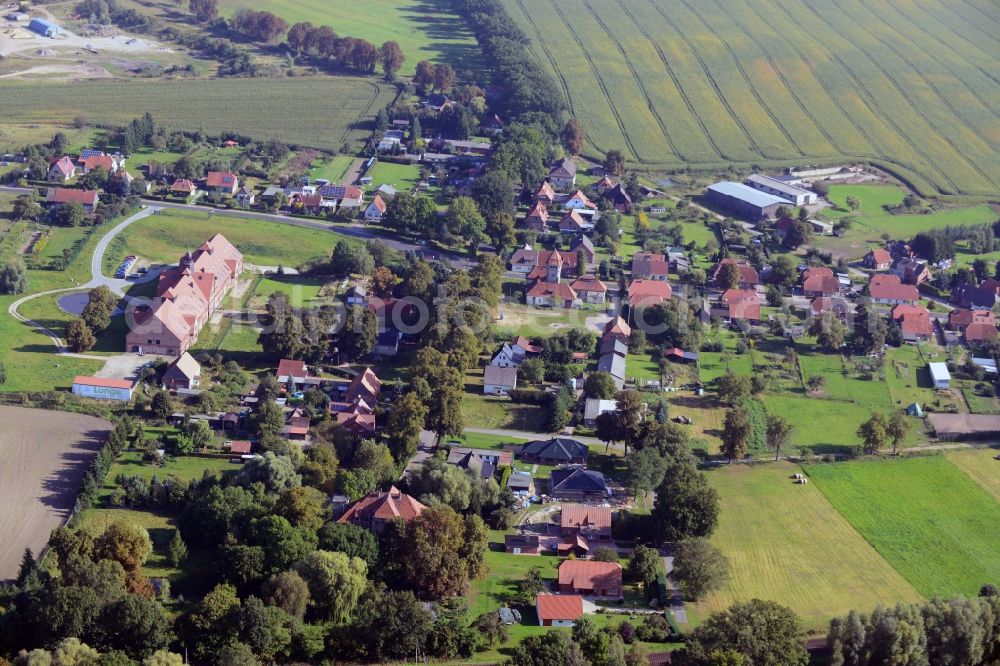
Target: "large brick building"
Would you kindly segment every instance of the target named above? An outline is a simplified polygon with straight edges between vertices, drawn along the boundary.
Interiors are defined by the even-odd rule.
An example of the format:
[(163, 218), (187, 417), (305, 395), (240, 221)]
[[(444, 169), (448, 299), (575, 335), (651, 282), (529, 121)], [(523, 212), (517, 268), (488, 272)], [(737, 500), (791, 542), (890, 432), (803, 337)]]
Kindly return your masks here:
[(126, 336), (126, 351), (171, 356), (179, 356), (187, 351), (196, 340), (201, 329), (236, 282), (243, 269), (243, 255), (222, 235), (217, 234), (204, 243), (193, 253), (187, 253), (176, 268), (167, 269), (160, 274), (156, 294), (152, 305), (130, 310), (130, 330)]

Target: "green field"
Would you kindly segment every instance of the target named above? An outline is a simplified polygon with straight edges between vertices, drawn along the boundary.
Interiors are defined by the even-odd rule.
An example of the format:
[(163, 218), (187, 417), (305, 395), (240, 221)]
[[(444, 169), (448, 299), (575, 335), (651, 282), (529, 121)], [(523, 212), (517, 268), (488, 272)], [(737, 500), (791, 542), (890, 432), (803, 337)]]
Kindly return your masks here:
[(706, 1), (674, 0), (504, 0), (508, 10), (532, 38), (535, 54), (549, 69), (585, 127), (591, 154), (621, 148), (630, 159), (659, 168), (817, 164), (862, 159), (886, 166), (924, 192), (995, 194), (1000, 188), (1000, 134), (997, 130), (1000, 87), (994, 73), (1000, 65), (991, 28), (972, 5), (938, 2), (916, 6), (903, 0), (873, 4), (854, 1), (839, 4), (833, 13), (820, 0)]
[(349, 155), (338, 155), (329, 159), (320, 161), (313, 164), (309, 171), (309, 175), (311, 179), (325, 179), (335, 183), (339, 183), (356, 158)]
[(976, 594), (982, 584), (1000, 579), (1000, 503), (943, 455), (876, 462), (850, 462), (810, 466), (806, 472), (840, 514), (844, 516), (885, 559), (923, 595)]
[(373, 188), (385, 184), (391, 185), (401, 192), (410, 192), (414, 190), (420, 179), (421, 166), (417, 165), (398, 164), (380, 161), (376, 163), (367, 175), (371, 177)]
[[(92, 122), (122, 124), (151, 110), (157, 123), (171, 129), (194, 131), (201, 130), (212, 135), (225, 131), (236, 131), (259, 140), (271, 139), (328, 149), (338, 149), (344, 144), (364, 140), (371, 131), (371, 123), (378, 109), (390, 103), (395, 95), (395, 88), (374, 78), (325, 77), (319, 78), (230, 79), (150, 80), (91, 80), (72, 83), (0, 83), (0, 95), (4, 100), (4, 119), (13, 123), (68, 123), (82, 113)], [(295, 121), (290, 123), (288, 113), (294, 104)], [(67, 95), (72, 95), (73, 105), (66, 105)]]
[(849, 609), (869, 610), (876, 605), (919, 600), (920, 595), (833, 507), (815, 486), (793, 484), (789, 476), (800, 469), (788, 462), (755, 466), (737, 465), (712, 470), (707, 476), (721, 495), (720, 524), (711, 540), (730, 560), (732, 578), (726, 588), (697, 605), (699, 614), (720, 610), (734, 602), (757, 598), (774, 600), (795, 609), (808, 628), (825, 629), (829, 617), (846, 614)]
[(364, 3), (347, 0), (223, 0), (219, 3), (221, 13), (228, 16), (240, 9), (268, 10), (284, 18), (291, 24), (306, 21), (316, 25), (329, 25), (338, 35), (365, 39), (378, 45), (390, 40), (398, 41), (406, 58), (400, 74), (412, 75), (418, 61), (450, 62), (457, 71), (477, 66), (480, 53), (473, 37), (459, 18), (451, 14), (448, 0), (368, 0)]
[(105, 270), (118, 264), (125, 255), (134, 254), (154, 262), (175, 263), (187, 249), (195, 249), (214, 233), (221, 233), (242, 252), (246, 261), (257, 265), (297, 267), (309, 261), (328, 257), (338, 240), (356, 241), (330, 232), (250, 218), (238, 218), (214, 215), (209, 212), (169, 209), (136, 222), (116, 237), (105, 257)]
[(996, 499), (1000, 503), (1000, 453), (1000, 449), (994, 448), (989, 449), (967, 450), (961, 450), (949, 451), (946, 455), (949, 461), (961, 469)]

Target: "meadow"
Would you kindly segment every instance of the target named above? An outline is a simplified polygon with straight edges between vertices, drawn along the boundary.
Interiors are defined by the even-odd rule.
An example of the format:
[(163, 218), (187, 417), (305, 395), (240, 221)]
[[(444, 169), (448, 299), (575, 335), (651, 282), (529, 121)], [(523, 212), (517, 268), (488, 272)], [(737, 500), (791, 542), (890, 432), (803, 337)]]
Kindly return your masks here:
[(291, 24), (304, 21), (317, 25), (329, 25), (339, 35), (365, 39), (378, 45), (390, 40), (398, 42), (406, 59), (399, 74), (412, 75), (418, 62), (422, 60), (451, 63), (457, 71), (476, 67), (481, 56), (475, 40), (459, 17), (451, 14), (448, 0), (369, 0), (360, 3), (347, 0), (220, 0), (220, 12), (227, 17), (242, 8), (271, 11), (285, 19)]
[(988, 449), (966, 450), (957, 450), (947, 452), (946, 456), (948, 460), (964, 472), (984, 489), (1000, 503), (1000, 462), (997, 458), (1000, 454), (1000, 450), (993, 448)]
[(133, 224), (116, 237), (105, 257), (105, 270), (117, 264), (125, 255), (134, 254), (154, 262), (176, 263), (184, 252), (198, 247), (214, 233), (222, 234), (243, 253), (246, 262), (258, 265), (296, 267), (311, 261), (328, 257), (337, 241), (343, 238), (354, 244), (358, 241), (326, 231), (249, 218), (238, 218), (214, 215), (210, 212), (170, 209), (166, 209)]
[(764, 0), (760, 2), (621, 0), (504, 0), (508, 10), (533, 41), (534, 53), (550, 70), (587, 132), (590, 155), (621, 148), (628, 158), (650, 168), (720, 168), (730, 164), (784, 166), (863, 160), (878, 164), (903, 177), (923, 193), (995, 194), (1000, 186), (1000, 134), (996, 133), (1000, 91), (994, 72), (1000, 65), (990, 28), (973, 7), (951, 3), (910, 4), (899, 0), (873, 5), (851, 1), (830, 12), (817, 0)]
[[(174, 130), (203, 131), (210, 134), (232, 131), (261, 140), (272, 139), (336, 151), (345, 143), (363, 142), (371, 130), (374, 117), (378, 110), (392, 101), (396, 93), (395, 87), (373, 78), (333, 77), (255, 79), (252, 84), (242, 79), (138, 80), (92, 80), (73, 83), (37, 83), (0, 82), (0, 96), (4, 101), (4, 121), (12, 123), (70, 123), (78, 115), (85, 115), (91, 122), (122, 125), (152, 109), (157, 123)], [(289, 110), (294, 99), (295, 121), (290, 123)], [(70, 93), (75, 103), (66, 106), (65, 99)]]
[(773, 600), (791, 607), (801, 616), (807, 628), (823, 630), (830, 617), (844, 614), (852, 608), (868, 610), (878, 604), (920, 600), (920, 595), (835, 509), (815, 486), (793, 484), (790, 476), (800, 470), (798, 466), (785, 462), (755, 466), (739, 465), (717, 468), (708, 473), (709, 480), (721, 497), (720, 523), (711, 540), (730, 561), (731, 577), (729, 584), (696, 606), (699, 616), (725, 608), (734, 602), (757, 598)]
[(975, 595), (983, 583), (1000, 580), (1000, 533), (995, 527), (1000, 524), (1000, 502), (943, 455), (874, 462), (870, 461), (815, 465), (806, 468), (807, 473), (838, 512), (923, 596), (960, 594)]

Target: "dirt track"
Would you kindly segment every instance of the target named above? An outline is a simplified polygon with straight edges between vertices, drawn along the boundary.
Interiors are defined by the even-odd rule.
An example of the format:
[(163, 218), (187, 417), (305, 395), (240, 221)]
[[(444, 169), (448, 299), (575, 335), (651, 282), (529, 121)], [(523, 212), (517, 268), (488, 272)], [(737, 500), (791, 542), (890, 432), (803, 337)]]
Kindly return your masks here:
[(110, 429), (110, 424), (102, 419), (81, 415), (15, 407), (0, 407), (0, 581), (16, 577), (24, 548), (29, 547), (37, 555), (45, 545), (52, 530), (60, 525), (70, 512), (86, 466)]

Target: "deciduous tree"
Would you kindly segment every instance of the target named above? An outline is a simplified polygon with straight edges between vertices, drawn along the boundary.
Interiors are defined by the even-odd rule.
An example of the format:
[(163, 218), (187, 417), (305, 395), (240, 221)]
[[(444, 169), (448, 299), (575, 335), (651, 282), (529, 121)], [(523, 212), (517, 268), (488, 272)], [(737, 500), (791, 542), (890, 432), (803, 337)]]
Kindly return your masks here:
[(320, 618), (341, 622), (348, 620), (367, 584), (367, 566), (364, 560), (341, 553), (320, 550), (309, 554), (306, 558), (295, 566), (295, 570), (308, 585), (312, 604)]
[(703, 598), (706, 594), (722, 587), (729, 578), (729, 565), (726, 557), (706, 539), (699, 537), (692, 537), (681, 541), (675, 546), (672, 576), (677, 579), (682, 593), (686, 599), (694, 601)]

